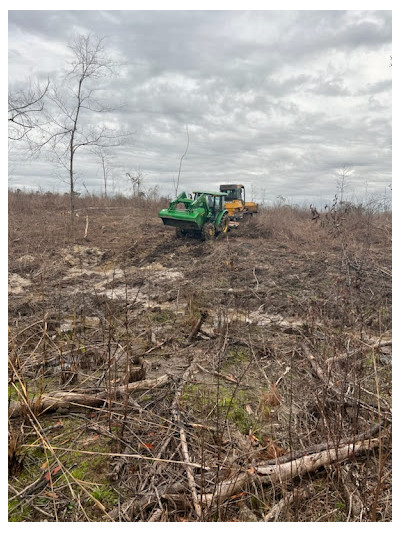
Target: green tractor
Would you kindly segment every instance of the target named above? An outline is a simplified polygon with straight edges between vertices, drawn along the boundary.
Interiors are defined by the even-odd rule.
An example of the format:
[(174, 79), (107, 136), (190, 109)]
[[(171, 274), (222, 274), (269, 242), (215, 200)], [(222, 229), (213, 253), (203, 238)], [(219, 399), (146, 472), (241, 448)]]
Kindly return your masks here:
[(212, 240), (216, 235), (226, 233), (229, 228), (229, 219), (228, 212), (225, 208), (225, 198), (228, 194), (221, 192), (209, 192), (197, 191), (193, 193), (193, 197), (188, 197), (185, 192), (181, 193), (174, 201), (170, 202), (169, 207), (160, 211), (158, 215), (163, 221), (164, 225), (176, 227), (176, 237), (183, 237), (187, 235), (200, 236), (204, 240)]

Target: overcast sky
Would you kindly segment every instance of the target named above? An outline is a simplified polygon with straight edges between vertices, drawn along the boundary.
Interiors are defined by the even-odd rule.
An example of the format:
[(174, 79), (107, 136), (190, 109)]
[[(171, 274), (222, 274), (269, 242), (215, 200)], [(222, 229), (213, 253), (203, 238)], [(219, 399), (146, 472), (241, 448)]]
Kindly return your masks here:
[[(319, 205), (331, 200), (337, 191), (339, 174), (346, 168), (346, 193), (349, 199), (361, 200), (389, 195), (392, 179), (392, 67), (392, 11), (293, 10), (277, 11), (181, 11), (171, 10), (133, 11), (23, 11), (8, 11), (9, 88), (11, 92), (27, 86), (30, 80), (49, 80), (55, 85), (60, 84), (61, 76), (69, 67), (72, 55), (68, 46), (75, 34), (93, 34), (104, 38), (107, 52), (119, 62), (118, 77), (101, 80), (96, 87), (103, 102), (119, 106), (107, 119), (133, 132), (127, 143), (112, 150), (112, 177), (109, 181), (109, 191), (129, 192), (129, 185), (125, 174), (140, 169), (145, 177), (144, 187), (148, 189), (157, 185), (162, 193), (173, 195), (174, 185), (189, 135), (189, 149), (182, 161), (180, 190), (217, 189), (220, 183), (245, 183), (249, 197), (270, 204), (282, 197), (293, 203)], [(38, 188), (62, 192), (68, 190), (63, 174), (44, 156), (33, 161), (22, 157), (22, 144), (10, 144), (9, 161), (9, 185), (14, 188)], [(101, 164), (93, 155), (82, 150), (76, 161), (78, 191), (102, 192)]]

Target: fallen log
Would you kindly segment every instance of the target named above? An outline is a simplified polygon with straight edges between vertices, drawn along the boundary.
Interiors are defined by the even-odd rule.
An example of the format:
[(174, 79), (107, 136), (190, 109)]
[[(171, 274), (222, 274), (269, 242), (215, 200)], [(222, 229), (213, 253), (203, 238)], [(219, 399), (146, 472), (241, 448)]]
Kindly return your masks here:
[(224, 501), (243, 489), (253, 476), (257, 476), (263, 484), (269, 484), (278, 483), (299, 477), (316, 470), (322, 466), (327, 466), (333, 463), (340, 462), (379, 446), (381, 439), (377, 439), (361, 441), (354, 444), (349, 444), (335, 449), (333, 448), (284, 463), (276, 465), (258, 466), (251, 467), (247, 471), (238, 473), (235, 477), (220, 483), (216, 486), (214, 492), (202, 495), (201, 502), (205, 506), (210, 507), (215, 504), (220, 504)]
[(382, 424), (376, 423), (369, 428), (361, 432), (346, 439), (344, 439), (339, 442), (325, 442), (311, 446), (302, 450), (290, 452), (282, 456), (267, 460), (262, 463), (263, 466), (284, 463), (309, 455), (324, 451), (329, 448), (343, 447), (343, 446), (366, 440), (376, 436), (385, 426)]
[(49, 395), (44, 394), (29, 400), (25, 398), (20, 401), (14, 401), (10, 402), (8, 414), (10, 419), (21, 416), (27, 412), (31, 411), (38, 415), (53, 411), (62, 408), (69, 409), (87, 407), (100, 407), (111, 398), (118, 398), (136, 391), (145, 391), (164, 386), (169, 380), (169, 376), (163, 375), (158, 378), (153, 379), (149, 379), (133, 382), (118, 387), (110, 391), (106, 390), (96, 394), (89, 394), (64, 391), (57, 391)]

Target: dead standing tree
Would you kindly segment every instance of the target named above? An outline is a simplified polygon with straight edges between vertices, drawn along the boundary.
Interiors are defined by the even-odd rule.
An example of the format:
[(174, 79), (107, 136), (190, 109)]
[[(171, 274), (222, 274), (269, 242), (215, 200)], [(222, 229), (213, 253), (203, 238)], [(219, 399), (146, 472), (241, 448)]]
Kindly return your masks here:
[(175, 196), (178, 196), (178, 191), (180, 183), (180, 179), (182, 164), (183, 160), (187, 153), (189, 148), (189, 141), (190, 143), (188, 127), (186, 126), (187, 141), (186, 148), (183, 154), (180, 159), (180, 161), (177, 179), (175, 182), (175, 178), (173, 178), (173, 182), (175, 191)]
[(69, 47), (73, 53), (72, 67), (60, 88), (52, 87), (48, 94), (52, 109), (48, 114), (48, 120), (46, 128), (41, 128), (42, 139), (35, 145), (38, 152), (48, 147), (57, 161), (68, 173), (71, 218), (71, 224), (74, 219), (75, 206), (74, 202), (76, 194), (75, 187), (76, 180), (75, 161), (77, 152), (84, 148), (88, 149), (103, 148), (120, 145), (129, 133), (107, 127), (101, 120), (94, 120), (93, 115), (112, 112), (113, 108), (106, 106), (94, 97), (95, 89), (92, 84), (97, 80), (112, 75), (116, 64), (105, 54), (103, 39), (89, 35), (78, 35)]
[(101, 168), (101, 172), (103, 180), (104, 192), (104, 198), (108, 198), (108, 189), (107, 191), (109, 177), (112, 175), (112, 167), (110, 161), (111, 157), (106, 148), (102, 146), (96, 146), (93, 151), (93, 153), (99, 161)]
[(344, 197), (345, 199), (345, 191), (347, 187), (348, 183), (347, 182), (349, 177), (352, 173), (352, 171), (350, 167), (346, 164), (344, 164), (338, 172), (337, 183), (337, 189), (339, 197), (339, 207), (342, 207), (345, 202)]
[(139, 167), (135, 172), (126, 172), (126, 176), (129, 180), (131, 184), (132, 188), (132, 196), (135, 197), (140, 197), (143, 192), (141, 191), (141, 187), (145, 179), (145, 175)]

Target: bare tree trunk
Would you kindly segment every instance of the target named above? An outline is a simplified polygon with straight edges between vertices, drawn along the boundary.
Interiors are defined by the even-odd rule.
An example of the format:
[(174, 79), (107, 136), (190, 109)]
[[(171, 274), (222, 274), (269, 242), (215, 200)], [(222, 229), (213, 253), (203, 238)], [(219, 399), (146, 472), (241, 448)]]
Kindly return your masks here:
[(178, 174), (176, 184), (174, 179), (175, 191), (175, 196), (179, 195), (178, 194), (178, 190), (180, 182), (180, 178), (181, 172), (182, 162), (187, 153), (189, 146), (189, 136), (188, 127), (186, 126), (187, 139), (187, 143), (185, 151), (181, 157), (180, 161)]
[(201, 519), (202, 511), (199, 501), (199, 495), (198, 497), (196, 486), (190, 459), (186, 435), (181, 419), (179, 406), (182, 395), (183, 388), (192, 372), (194, 367), (193, 359), (181, 378), (181, 382), (175, 394), (171, 409), (175, 423), (179, 429), (182, 452), (185, 464), (187, 478), (192, 498), (193, 505), (197, 518)]

